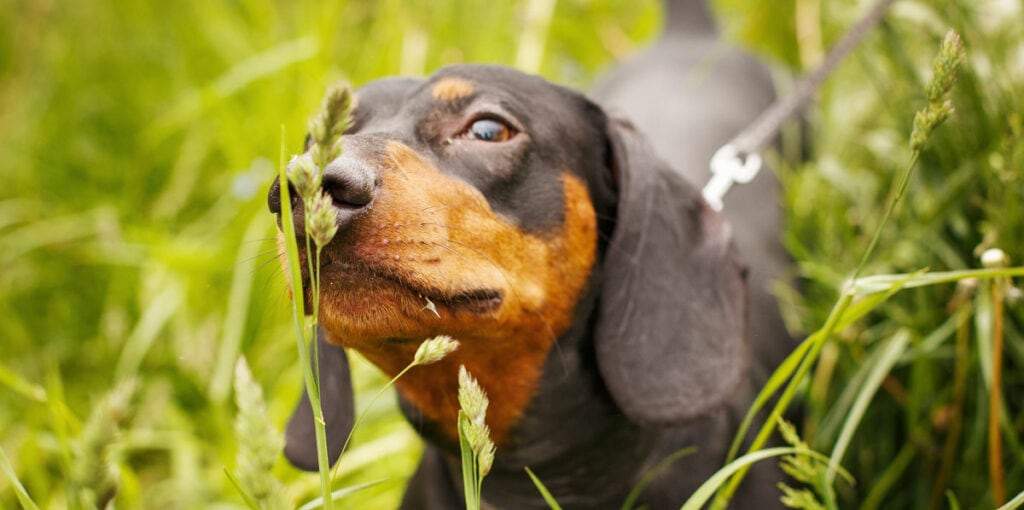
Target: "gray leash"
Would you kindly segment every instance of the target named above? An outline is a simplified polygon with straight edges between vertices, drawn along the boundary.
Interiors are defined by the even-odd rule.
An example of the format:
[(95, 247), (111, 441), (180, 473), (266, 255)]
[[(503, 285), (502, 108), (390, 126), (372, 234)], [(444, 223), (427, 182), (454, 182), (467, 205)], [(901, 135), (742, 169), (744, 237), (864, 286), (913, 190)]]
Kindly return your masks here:
[(751, 181), (762, 167), (761, 150), (773, 140), (785, 122), (810, 102), (823, 81), (881, 19), (888, 8), (895, 0), (879, 0), (869, 12), (843, 36), (814, 71), (801, 79), (793, 93), (777, 100), (745, 129), (717, 151), (710, 161), (712, 175), (702, 192), (704, 198), (713, 209), (721, 211), (724, 197), (734, 183), (743, 184)]

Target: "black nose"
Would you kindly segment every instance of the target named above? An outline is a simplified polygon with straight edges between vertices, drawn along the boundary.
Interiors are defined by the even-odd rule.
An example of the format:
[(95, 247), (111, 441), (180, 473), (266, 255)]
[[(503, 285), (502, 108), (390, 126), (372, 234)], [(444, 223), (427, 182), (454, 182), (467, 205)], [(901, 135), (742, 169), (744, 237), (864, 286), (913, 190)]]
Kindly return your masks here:
[[(345, 227), (361, 213), (368, 209), (380, 185), (379, 173), (360, 158), (343, 155), (327, 165), (323, 173), (322, 187), (325, 193), (331, 197), (337, 216), (338, 225), (340, 229)], [(268, 193), (268, 205), (271, 212), (280, 215), (281, 209), (280, 181), (275, 180)], [(298, 228), (304, 213), (301, 209), (302, 199), (298, 197), (294, 187), (289, 184), (289, 195), (291, 199), (293, 213)]]
[(360, 209), (369, 205), (372, 201), (379, 183), (377, 172), (359, 158), (347, 157), (343, 155), (328, 164), (324, 171), (322, 186), (324, 190), (332, 199), (335, 207), (343, 210), (352, 209)]

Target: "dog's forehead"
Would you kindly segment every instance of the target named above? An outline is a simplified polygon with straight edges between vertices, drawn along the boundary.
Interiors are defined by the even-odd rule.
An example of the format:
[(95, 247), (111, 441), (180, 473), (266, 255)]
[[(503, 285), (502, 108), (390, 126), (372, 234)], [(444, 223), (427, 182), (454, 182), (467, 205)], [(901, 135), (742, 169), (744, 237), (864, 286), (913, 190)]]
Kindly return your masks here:
[(392, 116), (422, 115), (435, 110), (450, 111), (459, 110), (473, 103), (483, 102), (504, 107), (512, 114), (528, 117), (543, 115), (551, 121), (559, 119), (572, 120), (580, 110), (575, 107), (580, 95), (538, 77), (500, 66), (470, 64), (445, 67), (426, 78), (384, 78), (369, 82), (356, 91), (357, 112), (377, 118)]
[(443, 68), (430, 77), (428, 82), (432, 96), (441, 100), (451, 99), (469, 95), (488, 95), (499, 96), (517, 100), (557, 97), (563, 94), (566, 90), (537, 76), (531, 75), (506, 67), (486, 65), (460, 65)]

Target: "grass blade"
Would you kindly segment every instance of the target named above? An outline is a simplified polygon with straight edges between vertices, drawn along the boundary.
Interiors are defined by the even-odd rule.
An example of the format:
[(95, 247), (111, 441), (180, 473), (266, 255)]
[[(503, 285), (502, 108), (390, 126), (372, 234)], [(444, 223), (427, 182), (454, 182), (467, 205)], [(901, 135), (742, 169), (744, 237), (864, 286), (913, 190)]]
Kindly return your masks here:
[(998, 508), (997, 510), (1014, 510), (1023, 506), (1024, 506), (1024, 491), (1019, 493), (1012, 499), (1004, 505)]
[(813, 335), (804, 341), (786, 357), (782, 364), (775, 370), (759, 392), (754, 401), (749, 408), (743, 420), (738, 428), (727, 456), (727, 462), (735, 459), (753, 421), (757, 414), (769, 400), (790, 377), (815, 342)]
[[(727, 462), (734, 459), (756, 415), (779, 389), (796, 371), (808, 352), (816, 345), (822, 342), (823, 329), (812, 334), (787, 356), (783, 362), (772, 374), (760, 391), (752, 404), (737, 431), (727, 457)], [(898, 275), (902, 278), (892, 280), (884, 292), (872, 294), (852, 303), (841, 313), (835, 331), (841, 331), (869, 313), (902, 289), (911, 278), (920, 273), (913, 273), (909, 275)], [(773, 427), (769, 422), (766, 426)]]
[[(821, 454), (804, 448), (790, 447), (776, 447), (756, 451), (745, 455), (731, 462), (716, 472), (696, 490), (682, 506), (680, 510), (700, 510), (722, 485), (733, 475), (743, 469), (749, 468), (754, 463), (771, 458), (787, 455), (807, 455), (824, 463), (828, 463), (828, 458)], [(838, 468), (845, 478), (850, 477), (842, 468)]]
[[(387, 479), (381, 479), (362, 483), (336, 490), (331, 493), (331, 500), (336, 501), (350, 495), (369, 488), (378, 485), (387, 481)], [(324, 500), (322, 496), (314, 499), (299, 507), (298, 510), (312, 510), (324, 507)]]
[(532, 471), (529, 467), (524, 467), (524, 469), (545, 501), (551, 510), (561, 510), (560, 506), (550, 492), (542, 482)]
[(897, 456), (876, 480), (860, 506), (860, 510), (874, 510), (882, 507), (884, 499), (897, 484), (913, 460), (917, 453), (917, 449), (912, 442), (907, 442), (903, 447)]
[(6, 474), (10, 481), (12, 487), (23, 509), (30, 510), (38, 510), (38, 507), (31, 498), (17, 476), (9, 462), (8, 458), (2, 448), (0, 448), (0, 469)]
[(861, 277), (855, 282), (854, 289), (857, 294), (865, 294), (885, 291), (897, 282), (904, 281), (902, 288), (916, 288), (933, 285), (953, 283), (967, 279), (991, 279), (1005, 277), (1009, 278), (1024, 276), (1024, 266), (1006, 268), (992, 269), (975, 269), (925, 273), (921, 271), (909, 274), (900, 274), (878, 275)]
[(253, 510), (260, 510), (259, 506), (255, 501), (242, 487), (238, 479), (225, 467), (223, 470), (229, 481), (236, 490), (248, 507)]
[(672, 453), (646, 472), (640, 480), (627, 496), (621, 508), (623, 510), (631, 510), (644, 489), (662, 472), (669, 466), (677, 460), (696, 452), (696, 447), (686, 447)]
[(835, 467), (840, 463), (865, 412), (868, 405), (880, 386), (884, 378), (891, 370), (909, 344), (910, 334), (904, 330), (900, 330), (885, 346), (881, 347), (881, 354), (878, 360), (872, 365), (864, 383), (849, 413), (834, 447), (826, 477), (827, 484), (831, 485), (834, 481), (836, 472)]
[(949, 506), (950, 510), (960, 510), (960, 505), (955, 495), (951, 490), (947, 490), (945, 494), (946, 494), (947, 500), (949, 502)]

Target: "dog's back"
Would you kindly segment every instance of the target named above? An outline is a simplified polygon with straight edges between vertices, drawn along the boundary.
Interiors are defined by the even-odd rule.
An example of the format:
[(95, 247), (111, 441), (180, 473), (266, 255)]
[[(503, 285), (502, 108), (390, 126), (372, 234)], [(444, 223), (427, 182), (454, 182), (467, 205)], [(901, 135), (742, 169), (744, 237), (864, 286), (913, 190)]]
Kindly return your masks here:
[[(652, 46), (622, 64), (602, 79), (592, 94), (603, 106), (628, 118), (644, 133), (660, 156), (696, 186), (703, 186), (710, 177), (709, 162), (715, 151), (750, 124), (774, 99), (774, 89), (767, 69), (753, 58), (722, 40), (711, 16), (706, 0), (667, 0), (664, 32)], [(750, 341), (756, 380), (761, 380), (778, 365), (793, 345), (781, 318), (770, 286), (784, 274), (789, 261), (780, 241), (782, 221), (778, 181), (769, 169), (764, 169), (751, 183), (734, 187), (724, 201), (723, 214), (731, 225), (741, 256), (749, 268), (750, 306)]]

